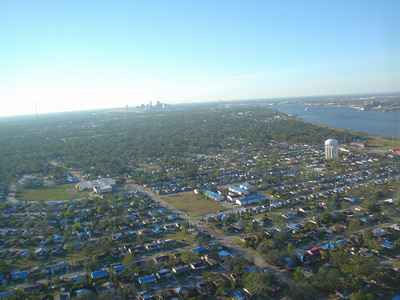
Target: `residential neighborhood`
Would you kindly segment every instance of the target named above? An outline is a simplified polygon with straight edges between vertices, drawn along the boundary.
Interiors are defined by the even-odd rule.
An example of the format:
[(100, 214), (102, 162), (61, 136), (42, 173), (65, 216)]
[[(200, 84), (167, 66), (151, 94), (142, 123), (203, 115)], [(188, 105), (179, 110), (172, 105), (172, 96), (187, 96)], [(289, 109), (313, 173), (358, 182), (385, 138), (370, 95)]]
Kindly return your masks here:
[[(73, 162), (76, 156), (58, 155), (40, 160), (35, 171), (13, 168), (1, 176), (0, 199), (0, 299), (345, 299), (391, 299), (400, 294), (398, 282), (400, 278), (399, 156), (392, 151), (363, 148), (353, 145), (358, 136), (348, 133), (352, 143), (339, 144), (338, 157), (326, 158), (323, 144), (331, 136), (299, 142), (289, 141), (285, 138), (258, 141), (251, 131), (256, 141), (224, 138), (220, 146), (202, 153), (194, 145), (178, 153), (162, 155), (142, 155), (134, 161), (129, 155), (125, 155), (125, 164), (114, 157), (110, 163), (107, 159), (89, 160), (87, 165), (75, 167), (88, 157)], [(256, 122), (280, 127), (281, 122), (290, 122), (290, 117), (274, 113), (261, 114), (249, 107), (242, 108), (219, 107), (214, 111), (219, 116), (240, 122)], [(95, 118), (83, 128), (96, 129), (104, 120)], [(200, 124), (214, 121), (201, 114)], [(93, 133), (87, 138), (96, 140), (99, 136)], [(150, 120), (158, 120), (159, 116), (154, 114)], [(64, 143), (75, 142), (67, 139)]]

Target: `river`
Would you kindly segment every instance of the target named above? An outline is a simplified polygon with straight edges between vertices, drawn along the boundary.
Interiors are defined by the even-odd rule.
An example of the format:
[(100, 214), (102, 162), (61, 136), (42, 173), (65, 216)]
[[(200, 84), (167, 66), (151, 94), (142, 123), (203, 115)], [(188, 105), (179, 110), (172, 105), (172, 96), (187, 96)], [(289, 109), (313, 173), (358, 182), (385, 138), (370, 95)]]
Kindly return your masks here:
[(394, 137), (400, 138), (400, 112), (363, 111), (354, 109), (329, 106), (306, 106), (295, 104), (277, 104), (272, 107), (284, 113), (295, 115), (297, 117), (312, 122), (327, 125), (333, 127), (357, 131), (371, 134)]

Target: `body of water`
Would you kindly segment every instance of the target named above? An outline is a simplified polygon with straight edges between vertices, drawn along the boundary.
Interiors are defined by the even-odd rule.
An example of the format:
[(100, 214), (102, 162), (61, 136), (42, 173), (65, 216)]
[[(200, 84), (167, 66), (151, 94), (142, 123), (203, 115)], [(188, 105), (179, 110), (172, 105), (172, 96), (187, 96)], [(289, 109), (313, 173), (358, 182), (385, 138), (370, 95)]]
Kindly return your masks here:
[(294, 104), (279, 104), (272, 107), (284, 113), (296, 115), (296, 117), (312, 122), (327, 125), (333, 127), (341, 128), (351, 130), (372, 134), (400, 138), (400, 112), (361, 111), (355, 109), (326, 106), (306, 106)]

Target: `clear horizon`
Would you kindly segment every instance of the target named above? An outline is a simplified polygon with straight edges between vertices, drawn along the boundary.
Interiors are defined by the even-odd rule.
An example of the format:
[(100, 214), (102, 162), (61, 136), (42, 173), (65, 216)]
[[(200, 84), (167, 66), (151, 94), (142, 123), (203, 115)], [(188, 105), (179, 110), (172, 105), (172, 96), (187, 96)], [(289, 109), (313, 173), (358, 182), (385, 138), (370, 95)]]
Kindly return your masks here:
[(175, 1), (146, 3), (120, 0), (112, 3), (101, 3), (94, 1), (40, 1), (0, 1), (0, 116), (35, 115), (35, 102), (39, 113), (102, 109), (130, 106), (159, 101), (174, 104), (239, 99), (264, 99), (346, 94), (395, 93), (400, 85), (400, 36), (397, 29), (400, 25), (397, 13), (400, 9), (400, 1), (338, 1), (334, 3), (311, 1), (304, 3), (284, 3), (261, 1), (248, 2), (214, 1), (191, 2)]

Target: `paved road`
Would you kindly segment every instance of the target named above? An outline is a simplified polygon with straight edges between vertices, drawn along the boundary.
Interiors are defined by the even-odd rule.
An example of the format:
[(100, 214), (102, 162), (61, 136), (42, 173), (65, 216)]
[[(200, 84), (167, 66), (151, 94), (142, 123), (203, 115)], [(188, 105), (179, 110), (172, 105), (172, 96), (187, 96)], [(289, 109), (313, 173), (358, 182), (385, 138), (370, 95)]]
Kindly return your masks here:
[(148, 195), (154, 199), (158, 203), (162, 206), (168, 209), (181, 217), (181, 218), (194, 225), (206, 233), (215, 237), (217, 241), (229, 248), (233, 249), (236, 253), (254, 262), (258, 267), (269, 270), (281, 281), (285, 283), (294, 283), (293, 279), (285, 272), (269, 264), (260, 256), (248, 250), (233, 242), (230, 237), (220, 233), (207, 226), (204, 222), (199, 221), (197, 218), (189, 216), (168, 203), (169, 202), (164, 201), (161, 197), (150, 190), (138, 185), (131, 183), (128, 184), (133, 187), (132, 188), (140, 191)]

